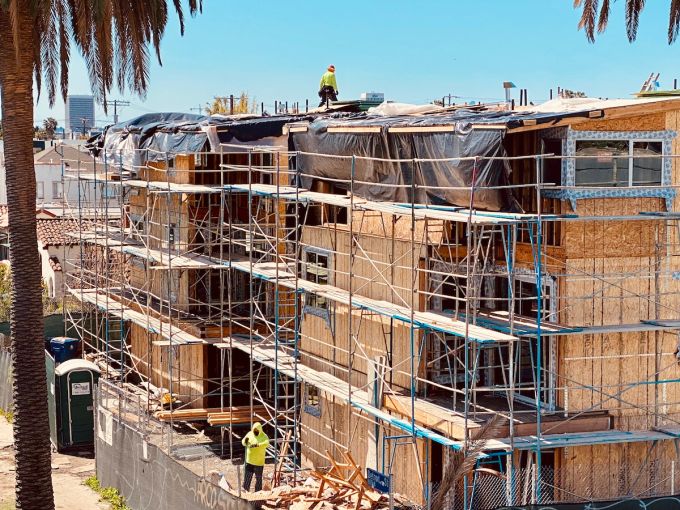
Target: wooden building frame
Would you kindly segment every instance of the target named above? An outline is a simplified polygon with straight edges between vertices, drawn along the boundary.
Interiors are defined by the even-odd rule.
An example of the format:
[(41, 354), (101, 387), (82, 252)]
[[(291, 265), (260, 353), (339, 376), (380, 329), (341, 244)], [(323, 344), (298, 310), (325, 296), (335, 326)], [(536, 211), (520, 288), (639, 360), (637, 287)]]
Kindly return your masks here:
[[(447, 467), (447, 450), (465, 456), (477, 441), (485, 441), (477, 466), (451, 495), (456, 508), (485, 508), (500, 504), (605, 499), (645, 494), (633, 473), (679, 460), (673, 446), (680, 436), (680, 371), (674, 352), (680, 327), (680, 214), (667, 210), (668, 190), (680, 187), (680, 141), (669, 136), (661, 161), (673, 171), (658, 193), (613, 195), (567, 196), (572, 186), (544, 181), (548, 163), (573, 164), (575, 156), (538, 152), (540, 129), (527, 124), (509, 132), (509, 164), (526, 179), (513, 185), (534, 205), (528, 213), (491, 212), (461, 207), (372, 201), (354, 194), (354, 177), (344, 184), (350, 191), (340, 195), (332, 179), (317, 179), (310, 190), (299, 186), (298, 154), (281, 147), (223, 145), (219, 153), (165, 154), (135, 169), (105, 164), (101, 172), (81, 174), (76, 164), (63, 174), (83, 191), (83, 203), (96, 204), (102, 188), (120, 187), (119, 220), (103, 214), (80, 232), (81, 260), (72, 261), (66, 290), (83, 304), (81, 313), (70, 316), (70, 331), (82, 339), (109, 377), (123, 384), (135, 378), (168, 389), (186, 407), (250, 406), (274, 434), (270, 456), (286, 467), (294, 483), (309, 466), (322, 464), (327, 450), (347, 448), (367, 466), (392, 475), (398, 491), (425, 505)], [(629, 130), (670, 133), (680, 129), (680, 107), (646, 113), (631, 110)], [(617, 111), (609, 126), (604, 115), (560, 125), (601, 132), (622, 132), (626, 115)], [(501, 490), (484, 494), (490, 476), (503, 481)], [(497, 415), (504, 419), (488, 437), (484, 426)], [(324, 267), (306, 259), (306, 253), (327, 255)], [(236, 430), (229, 424), (225, 435), (232, 455)], [(314, 155), (339, 159), (353, 169), (356, 156)], [(608, 455), (618, 461), (603, 473), (601, 466)], [(674, 479), (665, 478), (664, 491), (676, 487)], [(618, 362), (616, 375), (606, 368)]]

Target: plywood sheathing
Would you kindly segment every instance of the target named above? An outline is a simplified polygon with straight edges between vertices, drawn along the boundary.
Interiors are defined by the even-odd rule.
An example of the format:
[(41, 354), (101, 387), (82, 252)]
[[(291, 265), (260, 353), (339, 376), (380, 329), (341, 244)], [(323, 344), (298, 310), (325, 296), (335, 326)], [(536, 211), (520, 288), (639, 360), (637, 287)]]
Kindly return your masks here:
[(571, 129), (578, 131), (590, 130), (597, 131), (656, 131), (665, 129), (665, 116), (669, 113), (676, 113), (674, 112), (661, 112), (648, 115), (640, 115), (628, 116), (624, 118), (599, 120), (591, 120), (587, 122), (574, 124)]
[[(328, 451), (335, 457), (341, 449), (348, 448), (352, 456), (359, 462), (363, 462), (369, 449), (367, 443), (375, 425), (374, 421), (336, 398), (320, 392), (320, 405), (321, 413), (319, 417), (302, 411), (301, 416), (301, 443), (305, 445), (302, 452), (304, 467), (324, 467), (329, 465), (323, 452)], [(393, 464), (393, 476), (394, 490), (418, 504), (424, 504), (424, 494), (421, 479), (426, 479), (427, 469), (426, 441), (418, 439), (415, 444), (398, 446), (396, 454), (398, 461)], [(382, 445), (382, 437), (403, 435), (402, 431), (397, 430), (380, 423), (380, 436), (377, 441)], [(393, 441), (385, 441), (386, 448), (385, 455), (386, 463), (392, 458)], [(367, 468), (380, 469), (383, 456), (379, 456), (377, 465), (366, 465)], [(352, 413), (352, 429), (347, 431), (348, 421), (347, 413)]]
[[(177, 346), (173, 347), (153, 345), (153, 342), (162, 340), (161, 335), (154, 334), (131, 322), (128, 336), (130, 343), (130, 351), (138, 361), (136, 368), (140, 373), (149, 378), (151, 383), (156, 386), (168, 389), (188, 407), (193, 408), (201, 408), (205, 406), (205, 395), (207, 391), (207, 379), (208, 375), (205, 370), (207, 363), (205, 357), (208, 346), (202, 344)], [(170, 349), (173, 349), (172, 357), (173, 363), (169, 366)], [(171, 378), (169, 368), (172, 372), (172, 386), (170, 382)]]
[[(368, 298), (382, 300), (404, 306), (414, 302), (417, 310), (424, 310), (424, 302), (417, 292), (411, 297), (414, 274), (411, 268), (410, 242), (395, 240), (394, 244), (387, 239), (372, 235), (361, 234), (356, 237), (365, 253), (359, 250), (352, 266), (352, 284), (354, 292)], [(410, 328), (402, 322), (390, 321), (389, 317), (354, 310), (352, 319), (353, 335), (359, 345), (353, 358), (352, 370), (356, 372), (354, 383), (362, 386), (365, 382), (367, 360), (384, 354), (391, 349), (392, 362), (398, 369), (390, 375), (391, 382), (402, 389), (410, 388), (411, 380), (409, 371), (410, 349)], [(324, 369), (346, 380), (346, 371), (334, 370), (333, 366), (349, 367), (349, 309), (345, 304), (333, 303), (331, 320), (306, 313), (301, 324), (301, 350), (311, 358), (320, 358), (326, 361)], [(304, 228), (302, 239), (303, 245), (332, 251), (333, 285), (345, 290), (349, 290), (349, 261), (350, 239), (349, 232), (326, 226)], [(422, 335), (416, 332), (414, 352), (418, 353)], [(420, 267), (420, 251), (416, 255), (416, 262)], [(415, 289), (424, 288), (419, 282)], [(421, 279), (423, 275), (418, 273), (417, 278)], [(392, 266), (392, 261), (399, 261)]]

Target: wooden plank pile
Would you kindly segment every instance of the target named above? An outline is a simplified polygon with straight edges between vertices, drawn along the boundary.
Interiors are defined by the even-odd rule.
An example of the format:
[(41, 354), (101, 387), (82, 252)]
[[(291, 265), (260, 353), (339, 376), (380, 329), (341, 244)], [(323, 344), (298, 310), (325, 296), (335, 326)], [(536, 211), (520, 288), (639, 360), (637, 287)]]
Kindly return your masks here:
[[(388, 495), (380, 493), (371, 487), (362, 473), (363, 469), (357, 465), (349, 452), (341, 452), (344, 462), (339, 462), (334, 459), (326, 452), (327, 457), (331, 464), (331, 468), (325, 472), (318, 470), (311, 470), (311, 475), (302, 485), (294, 487), (283, 485), (275, 488), (269, 492), (261, 492), (248, 496), (249, 501), (258, 501), (262, 509), (286, 508), (290, 510), (377, 510), (389, 507)], [(401, 496), (395, 495), (395, 507), (409, 506)]]
[[(243, 407), (219, 408), (176, 409), (171, 411), (165, 410), (154, 413), (154, 417), (161, 421), (207, 421), (211, 425), (240, 424), (249, 423), (251, 419), (251, 406), (245, 406)], [(255, 406), (252, 410), (254, 415), (265, 414), (267, 409), (263, 406)]]
[(264, 415), (268, 412), (264, 406), (255, 406), (251, 415), (251, 410), (250, 406), (240, 408), (234, 407), (224, 411), (208, 413), (207, 421), (212, 426), (222, 426), (232, 424), (243, 424), (250, 423), (251, 418), (255, 421), (257, 421), (256, 414)]

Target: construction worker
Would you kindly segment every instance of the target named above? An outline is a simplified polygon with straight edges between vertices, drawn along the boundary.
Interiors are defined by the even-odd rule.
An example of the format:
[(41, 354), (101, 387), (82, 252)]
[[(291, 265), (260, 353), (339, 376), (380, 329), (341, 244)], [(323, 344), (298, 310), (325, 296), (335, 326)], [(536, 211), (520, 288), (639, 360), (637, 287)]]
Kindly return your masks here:
[(244, 491), (250, 491), (250, 486), (254, 474), (256, 479), (255, 491), (262, 491), (263, 477), (263, 470), (265, 462), (265, 454), (266, 448), (269, 444), (269, 437), (262, 431), (262, 426), (259, 422), (255, 422), (252, 427), (251, 431), (247, 433), (242, 440), (242, 444), (246, 449), (245, 471), (243, 487)]
[(321, 99), (319, 106), (322, 106), (329, 101), (337, 101), (337, 95), (339, 94), (335, 75), (335, 65), (330, 65), (325, 73), (322, 75), (318, 94)]

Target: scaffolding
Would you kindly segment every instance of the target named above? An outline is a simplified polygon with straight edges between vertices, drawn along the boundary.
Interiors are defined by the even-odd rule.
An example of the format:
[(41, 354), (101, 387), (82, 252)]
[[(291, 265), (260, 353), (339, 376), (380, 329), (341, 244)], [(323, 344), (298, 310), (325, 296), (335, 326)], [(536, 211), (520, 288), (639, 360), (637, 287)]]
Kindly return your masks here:
[[(144, 386), (149, 414), (156, 389), (167, 390), (171, 426), (175, 409), (206, 408), (223, 413), (244, 406), (274, 434), (268, 454), (294, 484), (301, 479), (308, 457), (319, 463), (328, 448), (350, 448), (361, 426), (372, 436), (367, 441), (376, 469), (393, 476), (407, 464), (418, 469), (415, 483), (401, 473), (402, 489), (426, 505), (433, 490), (434, 445), (464, 455), (481, 439), (485, 443), (475, 471), (466, 475), (454, 497), (456, 508), (482, 508), (489, 465), (503, 475), (502, 504), (518, 504), (581, 497), (557, 479), (554, 450), (583, 446), (640, 443), (652, 452), (659, 442), (680, 438), (680, 415), (676, 415), (677, 358), (667, 347), (680, 327), (678, 304), (679, 214), (652, 207), (623, 214), (554, 212), (557, 200), (546, 198), (544, 191), (561, 187), (544, 179), (544, 163), (559, 156), (535, 155), (501, 159), (533, 165), (535, 182), (509, 186), (532, 194), (532, 213), (486, 212), (475, 207), (476, 187), (463, 188), (470, 196), (468, 207), (419, 203), (415, 181), (400, 185), (411, 199), (402, 203), (373, 201), (354, 193), (356, 184), (384, 186), (355, 179), (357, 161), (377, 158), (313, 154), (317, 158), (336, 158), (351, 170), (349, 182), (303, 174), (296, 161), (305, 154), (281, 147), (222, 145), (219, 152), (134, 154), (140, 166), (125, 166), (122, 152), (111, 152), (90, 161), (64, 161), (64, 188), (78, 188), (78, 204), (65, 204), (64, 211), (78, 218), (79, 258), (66, 261), (66, 294), (83, 304), (77, 313), (66, 307), (69, 333), (83, 339), (87, 354), (102, 367), (104, 377), (123, 386)], [(614, 229), (639, 225), (640, 261), (606, 267), (568, 258), (545, 239), (558, 225), (567, 230), (583, 225)], [(647, 370), (642, 374), (600, 375), (580, 380), (572, 366), (594, 367), (597, 361), (643, 359)], [(311, 425), (307, 415), (318, 413), (322, 397), (346, 408), (335, 432)], [(219, 426), (221, 454), (232, 459), (238, 455), (239, 425), (229, 420)], [(613, 430), (612, 416), (640, 416), (645, 425)], [(485, 425), (497, 415), (505, 421), (494, 437), (483, 437)], [(639, 334), (644, 346), (635, 351), (622, 346), (628, 334)], [(585, 303), (598, 303), (600, 316), (580, 316)], [(605, 352), (604, 342), (618, 334), (619, 351)], [(571, 338), (584, 344), (580, 355), (568, 346)], [(302, 179), (315, 179), (315, 189), (302, 188)], [(422, 160), (401, 161), (417, 169)], [(475, 166), (485, 158), (472, 157)]]

